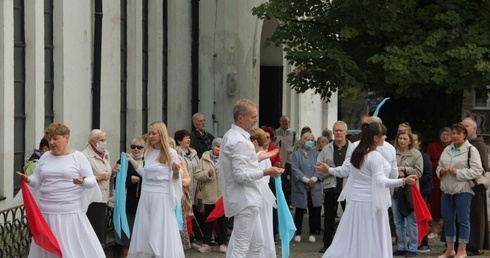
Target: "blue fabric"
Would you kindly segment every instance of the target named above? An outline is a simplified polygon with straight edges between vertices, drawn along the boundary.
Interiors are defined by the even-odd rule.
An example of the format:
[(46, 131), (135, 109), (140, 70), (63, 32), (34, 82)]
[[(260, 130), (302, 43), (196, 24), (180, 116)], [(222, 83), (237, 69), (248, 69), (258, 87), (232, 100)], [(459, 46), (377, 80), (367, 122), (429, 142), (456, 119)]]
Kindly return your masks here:
[(290, 242), (294, 236), (296, 229), (294, 222), (283, 192), (282, 187), (281, 176), (275, 178), (275, 183), (277, 204), (277, 208), (279, 229), (279, 235), (281, 240), (282, 252), (282, 257), (286, 258), (290, 256)]
[(385, 98), (378, 104), (378, 105), (375, 110), (373, 114), (373, 116), (377, 116), (381, 107), (385, 104), (386, 101), (390, 99), (389, 97)]
[(119, 165), (120, 170), (118, 175), (116, 178), (115, 196), (114, 205), (113, 222), (114, 228), (118, 236), (121, 238), (121, 228), (128, 238), (130, 238), (130, 231), (128, 222), (126, 214), (126, 188), (125, 184), (127, 175), (128, 161), (124, 152), (121, 153), (120, 166)]
[(183, 226), (184, 220), (183, 222), (182, 206), (180, 204), (176, 203), (174, 211), (177, 221), (177, 226), (178, 224), (179, 231), (183, 231)]

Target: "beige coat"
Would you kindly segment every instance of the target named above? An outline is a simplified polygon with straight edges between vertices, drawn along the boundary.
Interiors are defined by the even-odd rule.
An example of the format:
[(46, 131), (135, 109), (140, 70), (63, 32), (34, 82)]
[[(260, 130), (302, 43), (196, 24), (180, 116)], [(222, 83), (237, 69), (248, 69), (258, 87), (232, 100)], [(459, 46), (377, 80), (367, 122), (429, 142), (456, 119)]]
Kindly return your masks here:
[[(98, 177), (96, 176), (103, 174), (108, 174), (110, 177), (112, 174), (112, 167), (110, 161), (110, 156), (108, 151), (106, 150), (103, 158), (99, 157), (92, 148), (89, 143), (82, 152), (86, 157), (91, 165), (94, 176)], [(103, 201), (106, 202), (109, 200), (111, 193), (110, 189), (111, 189), (110, 185), (111, 179), (107, 180), (102, 180), (97, 182), (102, 194)]]
[[(453, 143), (447, 146), (442, 153), (436, 171), (437, 176), (441, 179), (440, 187), (443, 192), (450, 195), (462, 193), (469, 193), (475, 195), (468, 182), (468, 181), (474, 179), (483, 173), (483, 168), (478, 150), (474, 147), (466, 140), (460, 148), (460, 152), (453, 157), (452, 152)], [(455, 176), (448, 173), (444, 174), (441, 178), (440, 170), (444, 167), (452, 168), (453, 166), (457, 171)], [(468, 155), (469, 147), (471, 147), (471, 156), (469, 161), (470, 165), (468, 169)]]
[[(194, 174), (194, 180), (201, 182), (202, 186), (202, 200), (203, 204), (215, 204), (218, 199), (222, 196), (221, 189), (221, 185), (220, 178), (217, 174), (220, 172), (215, 170), (215, 166), (210, 156), (210, 151), (203, 153), (202, 157)], [(210, 168), (216, 171), (211, 177), (208, 172)]]

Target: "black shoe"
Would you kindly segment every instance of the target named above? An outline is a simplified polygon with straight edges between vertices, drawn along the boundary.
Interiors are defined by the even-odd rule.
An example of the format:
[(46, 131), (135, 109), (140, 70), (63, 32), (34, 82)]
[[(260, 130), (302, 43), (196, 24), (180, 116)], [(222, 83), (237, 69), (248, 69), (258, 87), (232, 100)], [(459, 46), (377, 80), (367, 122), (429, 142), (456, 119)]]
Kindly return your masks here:
[(319, 250), (319, 253), (325, 253), (328, 248), (328, 247), (325, 246), (323, 247)]
[(427, 245), (420, 245), (418, 248), (417, 252), (422, 253), (430, 252), (431, 251), (429, 246)]
[(407, 251), (405, 254), (406, 257), (413, 257), (417, 256), (417, 252)]
[(468, 256), (473, 256), (480, 255), (479, 251), (470, 250), (466, 250), (467, 257)]
[(393, 256), (405, 256), (406, 252), (407, 251), (396, 250), (398, 251), (393, 252)]

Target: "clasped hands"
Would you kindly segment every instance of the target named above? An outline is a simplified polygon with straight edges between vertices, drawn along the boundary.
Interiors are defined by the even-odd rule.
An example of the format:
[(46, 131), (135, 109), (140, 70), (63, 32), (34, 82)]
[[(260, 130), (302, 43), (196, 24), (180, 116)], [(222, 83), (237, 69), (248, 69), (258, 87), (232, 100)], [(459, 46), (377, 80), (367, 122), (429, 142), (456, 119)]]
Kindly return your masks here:
[(450, 175), (456, 176), (457, 174), (457, 169), (453, 167), (447, 167), (443, 166), (440, 170), (440, 172), (441, 176), (447, 173), (452, 174)]

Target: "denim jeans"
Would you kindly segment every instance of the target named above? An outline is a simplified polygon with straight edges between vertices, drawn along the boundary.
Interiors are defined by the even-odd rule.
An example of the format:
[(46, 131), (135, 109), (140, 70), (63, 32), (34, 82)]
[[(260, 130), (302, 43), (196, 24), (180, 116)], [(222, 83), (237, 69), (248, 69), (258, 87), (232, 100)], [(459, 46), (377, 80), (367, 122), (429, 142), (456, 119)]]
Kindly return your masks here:
[(456, 242), (456, 219), (458, 223), (459, 235), (458, 243), (469, 243), (470, 225), (470, 211), (471, 201), (473, 196), (469, 193), (462, 193), (451, 195), (442, 192), (441, 202), (441, 206), (442, 216), (444, 223), (444, 228), (445, 232), (446, 242), (452, 243)]
[[(409, 216), (405, 217), (402, 216), (399, 211), (398, 206), (399, 203), (397, 198), (393, 198), (392, 203), (392, 207), (394, 220), (396, 228), (398, 250), (402, 251), (406, 251), (417, 252), (418, 246), (418, 229), (414, 211)], [(405, 221), (407, 222), (408, 227), (408, 233), (405, 228)], [(407, 246), (406, 239), (407, 233), (409, 237), (409, 241)]]

